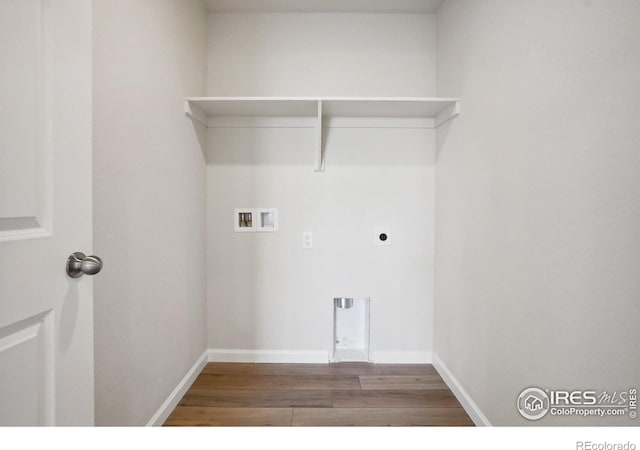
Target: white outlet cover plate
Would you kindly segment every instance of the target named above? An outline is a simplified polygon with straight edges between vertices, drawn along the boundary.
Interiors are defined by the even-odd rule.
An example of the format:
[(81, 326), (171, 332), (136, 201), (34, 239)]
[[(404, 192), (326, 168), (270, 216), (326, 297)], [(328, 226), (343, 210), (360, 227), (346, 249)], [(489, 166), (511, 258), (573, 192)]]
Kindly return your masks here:
[[(374, 230), (374, 245), (377, 246), (387, 246), (391, 245), (391, 233), (389, 228), (387, 228), (379, 227)], [(380, 238), (381, 234), (386, 234), (387, 238), (384, 242)]]
[(306, 249), (314, 248), (313, 247), (313, 233), (310, 231), (306, 231), (304, 232), (303, 233), (303, 242), (302, 247)]

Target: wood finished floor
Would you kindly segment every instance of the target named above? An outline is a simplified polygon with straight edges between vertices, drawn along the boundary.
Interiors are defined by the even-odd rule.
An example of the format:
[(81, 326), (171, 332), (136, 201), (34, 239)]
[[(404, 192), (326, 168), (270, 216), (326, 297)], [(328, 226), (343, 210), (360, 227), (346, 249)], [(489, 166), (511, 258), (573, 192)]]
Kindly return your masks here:
[(380, 365), (361, 363), (315, 364), (261, 364), (239, 363), (209, 363), (182, 399), (164, 424), (166, 426), (473, 426), (472, 422), (432, 365)]

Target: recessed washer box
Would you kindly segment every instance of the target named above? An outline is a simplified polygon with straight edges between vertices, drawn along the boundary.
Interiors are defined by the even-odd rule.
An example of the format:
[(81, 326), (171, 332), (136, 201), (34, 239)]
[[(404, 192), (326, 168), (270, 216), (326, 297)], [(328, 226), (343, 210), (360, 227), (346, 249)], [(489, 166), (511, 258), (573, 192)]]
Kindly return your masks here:
[(234, 230), (237, 232), (274, 232), (278, 231), (278, 208), (234, 208)]
[(252, 208), (234, 208), (234, 228), (235, 232), (254, 232), (256, 229), (256, 210)]

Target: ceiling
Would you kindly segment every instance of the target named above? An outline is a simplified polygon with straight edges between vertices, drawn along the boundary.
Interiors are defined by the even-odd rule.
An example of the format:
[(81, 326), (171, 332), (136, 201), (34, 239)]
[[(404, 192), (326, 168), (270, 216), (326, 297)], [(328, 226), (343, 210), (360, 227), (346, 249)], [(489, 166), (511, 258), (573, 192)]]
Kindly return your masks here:
[(204, 0), (210, 12), (235, 12), (239, 13), (256, 12), (297, 12), (301, 13), (324, 12), (358, 13), (411, 13), (434, 14), (445, 0)]

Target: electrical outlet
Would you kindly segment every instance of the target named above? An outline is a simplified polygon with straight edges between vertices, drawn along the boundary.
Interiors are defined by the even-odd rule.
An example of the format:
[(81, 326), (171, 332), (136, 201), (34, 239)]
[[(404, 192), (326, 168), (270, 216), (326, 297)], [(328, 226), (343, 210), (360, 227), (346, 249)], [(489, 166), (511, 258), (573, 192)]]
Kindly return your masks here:
[(391, 243), (391, 234), (389, 228), (376, 228), (374, 231), (374, 246), (389, 246)]
[(306, 249), (310, 249), (313, 248), (313, 233), (310, 231), (306, 231), (304, 232), (303, 233), (303, 240), (302, 247)]

